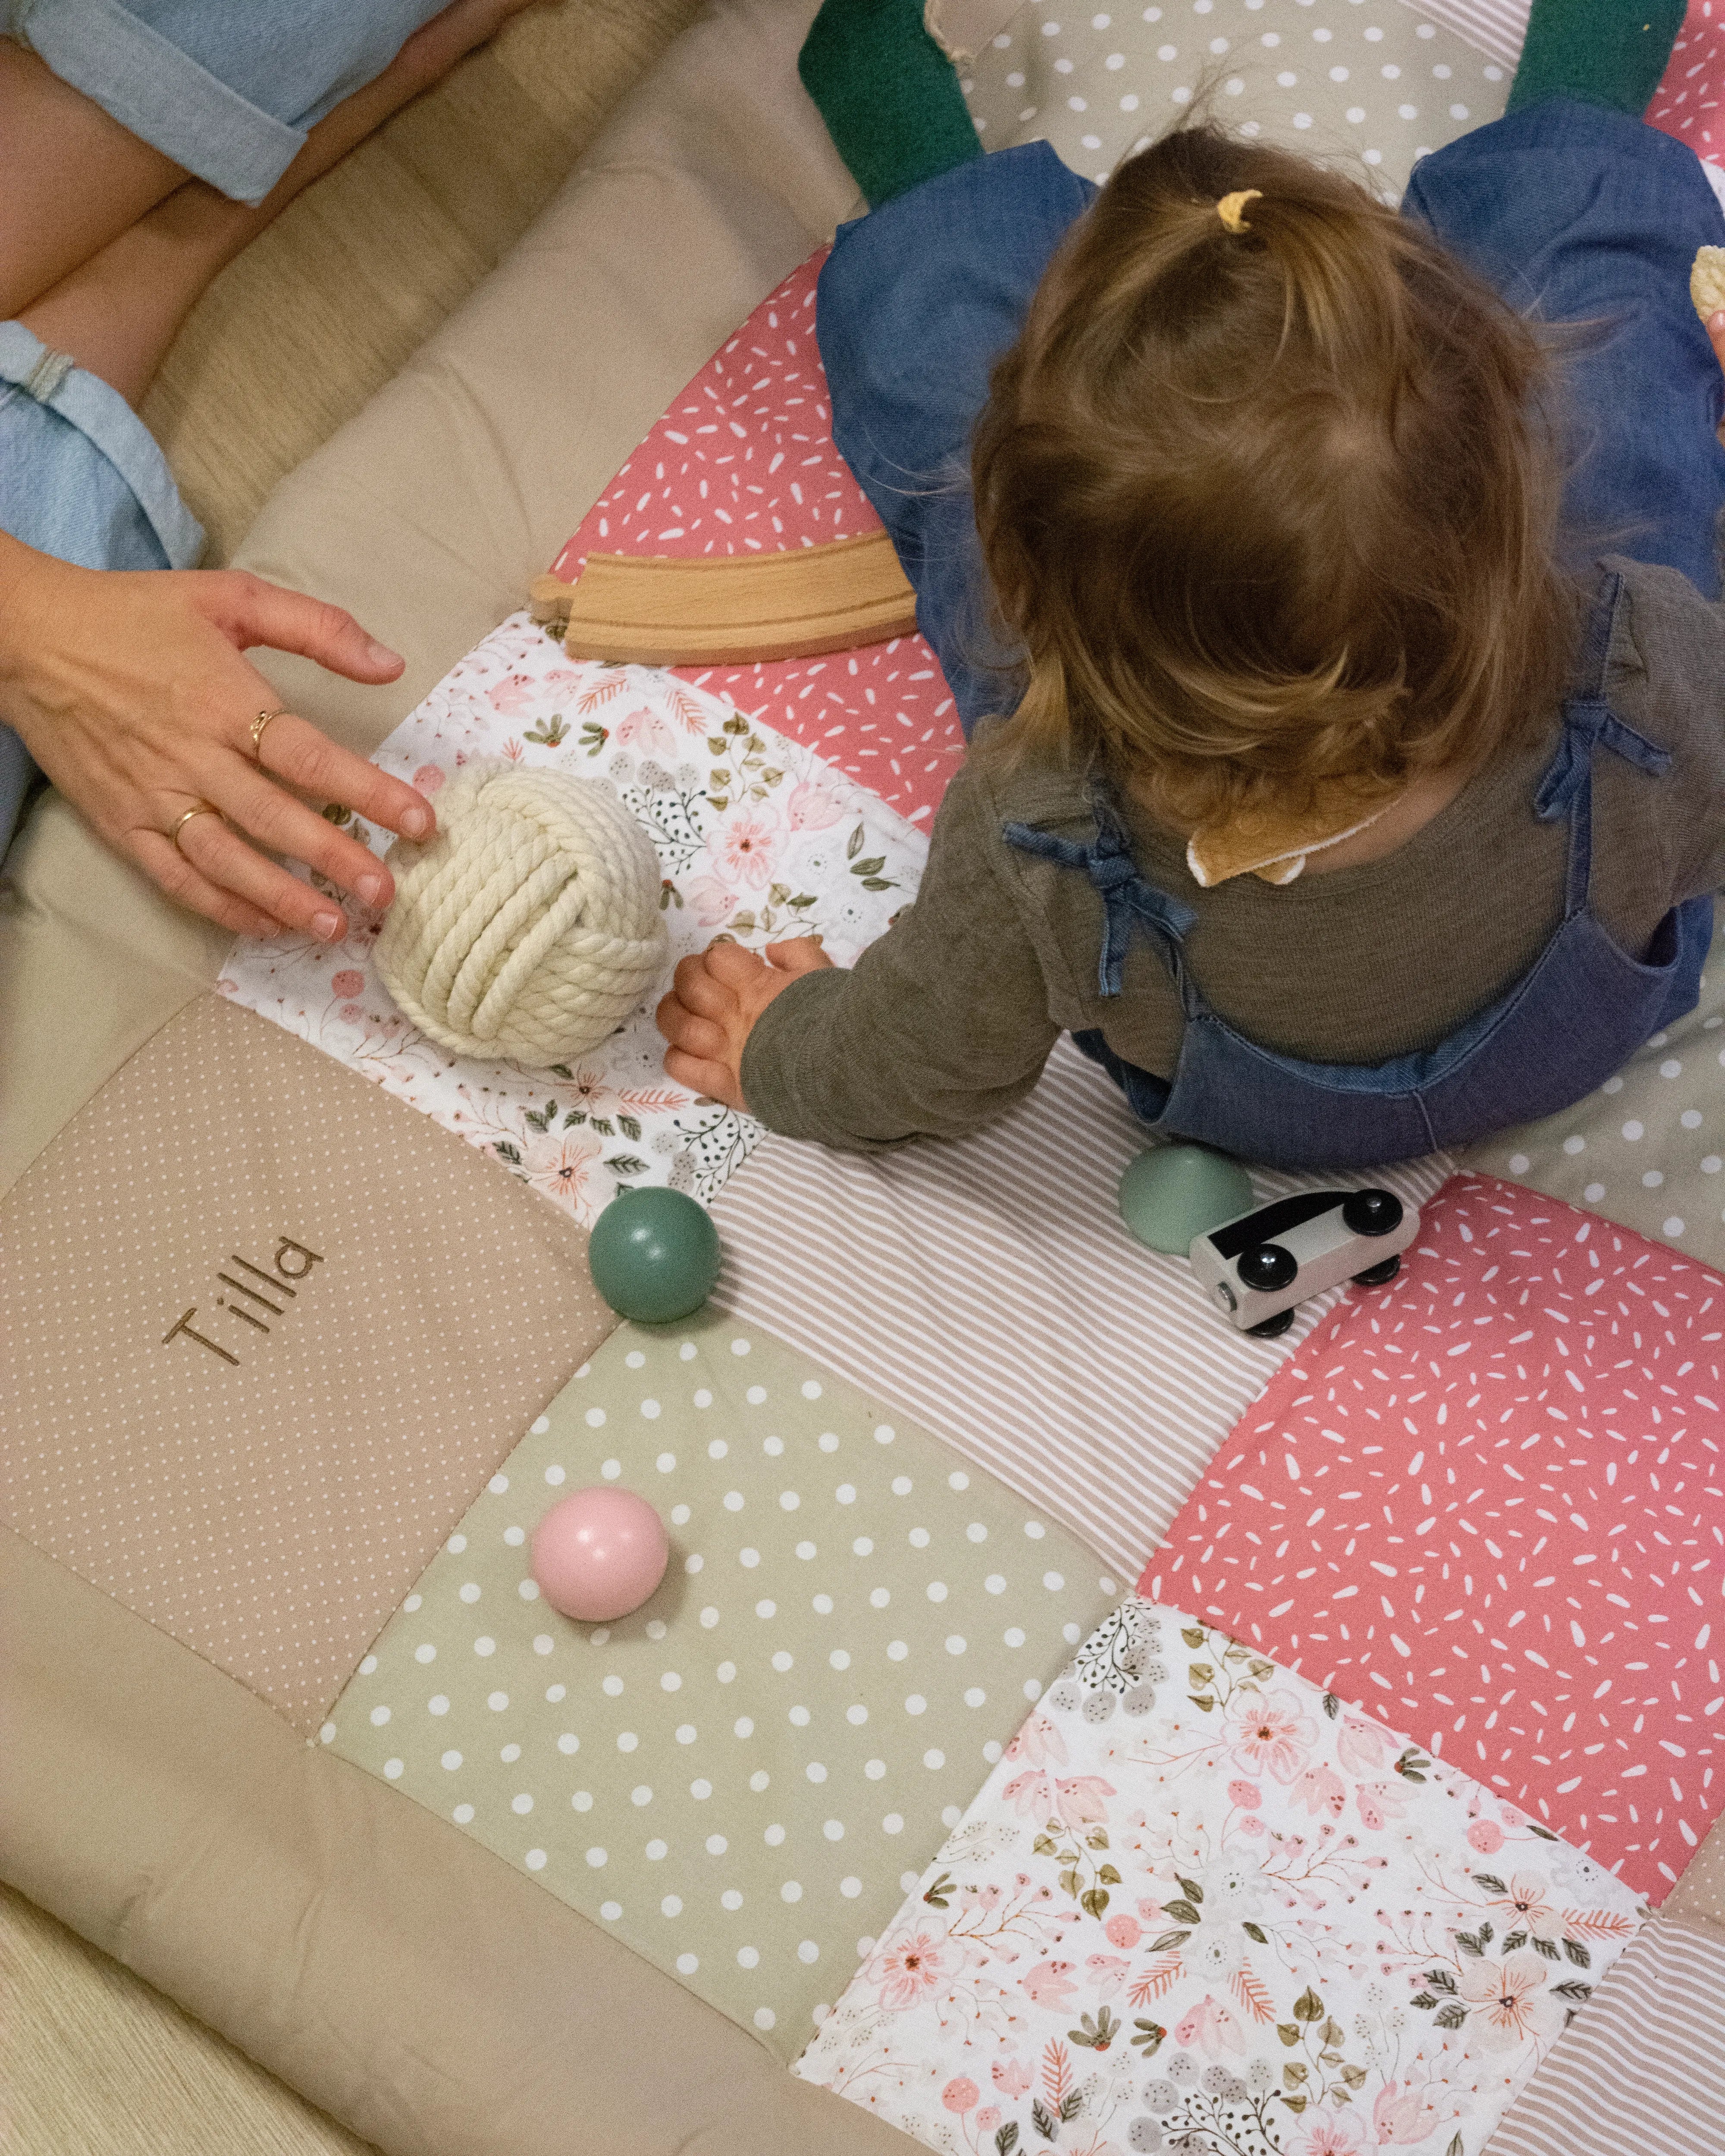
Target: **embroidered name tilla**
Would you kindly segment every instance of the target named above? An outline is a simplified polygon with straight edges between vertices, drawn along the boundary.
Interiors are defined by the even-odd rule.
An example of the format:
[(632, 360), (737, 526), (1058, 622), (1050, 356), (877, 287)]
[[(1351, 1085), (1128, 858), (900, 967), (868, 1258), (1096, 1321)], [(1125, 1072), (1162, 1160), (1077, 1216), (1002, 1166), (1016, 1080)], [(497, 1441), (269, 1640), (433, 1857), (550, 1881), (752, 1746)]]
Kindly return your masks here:
[[(269, 1270), (232, 1253), (216, 1276), (228, 1292), (217, 1296), (215, 1307), (258, 1332), (268, 1333), (274, 1328), (263, 1312), (277, 1320), (285, 1316), (316, 1265), (325, 1261), (321, 1255), (285, 1235), (279, 1240)], [(241, 1358), (231, 1348), (195, 1327), (199, 1306), (194, 1306), (185, 1312), (160, 1343), (167, 1347), (180, 1338), (193, 1342), (232, 1366), (239, 1367)], [(228, 1336), (244, 1346), (249, 1335)], [(221, 1322), (208, 1317), (203, 1322), (213, 1327)]]

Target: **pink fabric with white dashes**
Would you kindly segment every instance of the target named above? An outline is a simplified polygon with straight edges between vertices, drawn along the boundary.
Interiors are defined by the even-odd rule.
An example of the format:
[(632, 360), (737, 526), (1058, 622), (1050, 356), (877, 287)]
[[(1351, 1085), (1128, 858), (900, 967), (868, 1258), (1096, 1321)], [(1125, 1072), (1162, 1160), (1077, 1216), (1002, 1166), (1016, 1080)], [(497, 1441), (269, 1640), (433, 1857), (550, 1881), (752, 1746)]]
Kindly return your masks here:
[(1725, 162), (1725, 0), (1689, 0), (1683, 28), (1674, 44), (1666, 69), (1645, 116), (1649, 123), (1687, 143), (1702, 157), (1715, 163)]
[(1453, 1178), (1431, 1204), (1400, 1281), (1378, 1291), (1356, 1291), (1280, 1371), (1214, 1461), (1145, 1571), (1138, 1592), (1199, 1612), (1416, 1737), (1660, 1900), (1725, 1802), (1725, 1279), (1671, 1250), (1518, 1187), (1469, 1174)]
[[(880, 529), (879, 521), (832, 441), (827, 387), (814, 337), (815, 285), (828, 249), (822, 248), (770, 295), (681, 394), (620, 470), (558, 557), (552, 572), (572, 581), (590, 551), (687, 557), (779, 551)], [(817, 751), (912, 821), (927, 823), (964, 752), (952, 700), (932, 649), (919, 635), (810, 660), (675, 671)]]

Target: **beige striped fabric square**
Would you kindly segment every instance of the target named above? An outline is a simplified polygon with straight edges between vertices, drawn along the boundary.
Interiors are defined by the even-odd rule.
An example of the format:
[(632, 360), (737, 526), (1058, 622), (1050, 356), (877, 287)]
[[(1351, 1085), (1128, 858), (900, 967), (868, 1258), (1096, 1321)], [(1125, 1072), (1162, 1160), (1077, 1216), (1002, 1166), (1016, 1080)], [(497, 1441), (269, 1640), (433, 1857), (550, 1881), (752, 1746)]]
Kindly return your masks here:
[(268, 1700), (301, 1730), (314, 1730), (358, 1659), (521, 1430), (615, 1324), (591, 1286), (583, 1232), (493, 1163), (280, 1027), (204, 996), (157, 1034), (69, 1124), (0, 1205), (0, 1294), (8, 1337), (0, 1376), (0, 1517), (20, 1535)]
[[(1225, 1435), (1336, 1296), (1313, 1300), (1279, 1342), (1246, 1338), (1219, 1319), (1201, 1296), (1185, 1258), (1159, 1256), (1130, 1237), (1117, 1209), (1119, 1177), (1150, 1141), (1111, 1081), (1063, 1041), (1031, 1097), (993, 1127), (956, 1142), (924, 1142), (876, 1155), (842, 1154), (770, 1136), (713, 1204), (727, 1254), (717, 1300), (906, 1412), (1087, 1541), (1112, 1566), (1134, 1577)], [(1436, 1156), (1373, 1175), (1416, 1204), (1430, 1197), (1450, 1171)], [(1321, 1177), (1254, 1176), (1260, 1199), (1323, 1183)]]
[(1648, 1921), (1566, 2031), (1486, 2145), (1486, 2156), (1718, 2156), (1725, 2134), (1725, 1929), (1659, 1916)]

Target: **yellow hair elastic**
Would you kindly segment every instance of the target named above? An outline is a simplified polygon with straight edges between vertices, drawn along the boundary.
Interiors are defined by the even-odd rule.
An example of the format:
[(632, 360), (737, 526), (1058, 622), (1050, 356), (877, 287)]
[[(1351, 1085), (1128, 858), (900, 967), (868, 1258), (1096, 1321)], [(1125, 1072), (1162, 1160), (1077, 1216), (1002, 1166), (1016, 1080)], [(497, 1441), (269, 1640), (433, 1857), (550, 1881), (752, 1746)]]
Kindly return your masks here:
[(1230, 193), (1219, 199), (1216, 206), (1218, 214), (1224, 228), (1230, 234), (1240, 234), (1252, 229), (1242, 215), (1245, 205), (1253, 199), (1262, 198), (1262, 191), (1252, 188)]

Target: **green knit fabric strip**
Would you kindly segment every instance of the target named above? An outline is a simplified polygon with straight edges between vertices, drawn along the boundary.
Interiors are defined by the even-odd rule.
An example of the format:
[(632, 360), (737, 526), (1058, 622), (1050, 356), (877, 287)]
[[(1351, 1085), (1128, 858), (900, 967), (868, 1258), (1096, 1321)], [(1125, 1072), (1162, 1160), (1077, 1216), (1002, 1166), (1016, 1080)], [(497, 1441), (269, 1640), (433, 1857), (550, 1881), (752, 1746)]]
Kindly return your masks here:
[(1686, 0), (1533, 0), (1524, 47), (1507, 105), (1511, 111), (1550, 97), (1568, 97), (1617, 110), (1640, 119), (1663, 74), (1684, 18)]
[(839, 154), (872, 208), (983, 153), (951, 64), (924, 29), (922, 0), (825, 0), (798, 55), (798, 74), (821, 113)]

